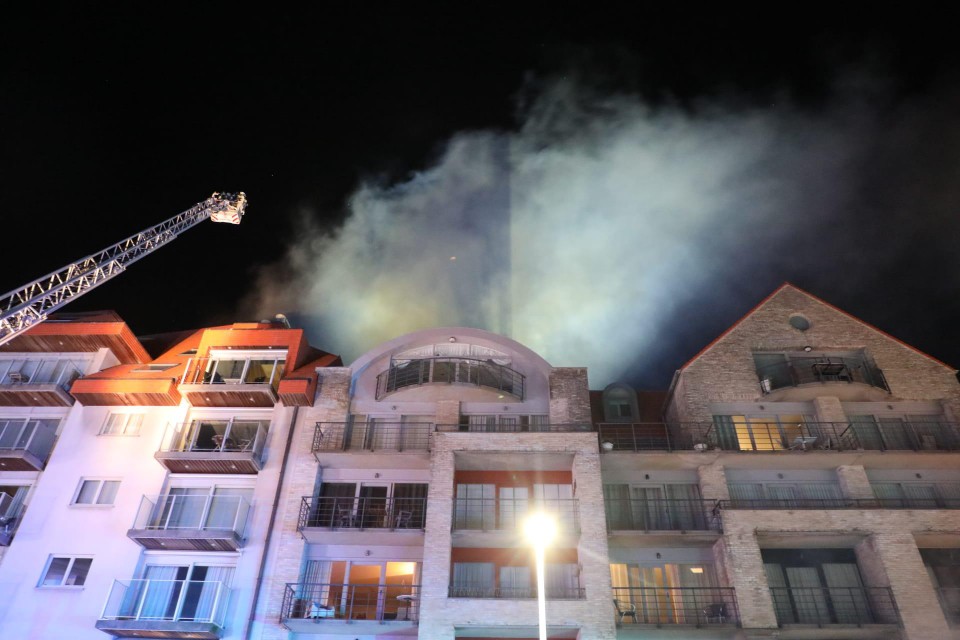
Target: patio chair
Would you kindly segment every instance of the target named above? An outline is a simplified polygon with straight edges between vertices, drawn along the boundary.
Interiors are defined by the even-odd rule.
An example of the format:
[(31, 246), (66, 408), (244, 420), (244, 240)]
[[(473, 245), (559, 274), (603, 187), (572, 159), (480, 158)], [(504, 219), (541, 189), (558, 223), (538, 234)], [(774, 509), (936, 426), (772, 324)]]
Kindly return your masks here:
[(631, 603), (627, 603), (623, 605), (614, 597), (613, 601), (618, 617), (618, 623), (622, 624), (625, 617), (632, 617), (634, 623), (638, 623), (638, 619), (635, 604)]
[(727, 619), (726, 604), (724, 603), (713, 603), (704, 608), (703, 613), (708, 623), (713, 622), (723, 623)]
[(412, 512), (408, 510), (399, 510), (396, 514), (394, 525), (394, 529), (404, 529), (409, 528), (412, 517)]

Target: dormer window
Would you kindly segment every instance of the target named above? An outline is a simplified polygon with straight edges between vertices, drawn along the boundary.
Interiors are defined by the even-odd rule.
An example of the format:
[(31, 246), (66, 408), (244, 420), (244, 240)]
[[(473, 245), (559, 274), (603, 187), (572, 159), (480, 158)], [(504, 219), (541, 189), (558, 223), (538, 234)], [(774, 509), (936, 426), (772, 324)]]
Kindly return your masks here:
[(620, 383), (614, 383), (607, 387), (603, 393), (604, 422), (633, 422), (637, 421), (639, 414), (636, 392), (628, 386)]

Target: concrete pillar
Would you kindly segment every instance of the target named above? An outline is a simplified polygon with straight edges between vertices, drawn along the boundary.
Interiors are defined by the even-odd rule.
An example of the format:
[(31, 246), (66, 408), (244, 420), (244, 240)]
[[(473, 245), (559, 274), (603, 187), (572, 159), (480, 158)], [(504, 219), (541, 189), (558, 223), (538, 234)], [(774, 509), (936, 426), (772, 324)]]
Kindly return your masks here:
[(836, 470), (839, 484), (844, 497), (852, 499), (860, 499), (871, 500), (875, 497), (866, 472), (862, 465), (840, 465)]

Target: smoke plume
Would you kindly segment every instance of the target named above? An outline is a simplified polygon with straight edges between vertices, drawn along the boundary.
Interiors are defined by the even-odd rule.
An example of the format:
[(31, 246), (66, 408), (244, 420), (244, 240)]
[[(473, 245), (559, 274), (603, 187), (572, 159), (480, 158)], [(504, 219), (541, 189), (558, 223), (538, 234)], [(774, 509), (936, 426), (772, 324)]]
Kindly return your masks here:
[[(629, 375), (641, 384), (666, 385), (669, 372), (784, 279), (825, 292), (877, 285), (920, 233), (936, 244), (935, 235), (957, 231), (956, 216), (946, 212), (956, 201), (957, 133), (933, 136), (956, 124), (957, 100), (945, 98), (937, 105), (915, 101), (890, 101), (874, 89), (844, 89), (827, 105), (803, 109), (782, 98), (760, 107), (705, 100), (693, 106), (652, 106), (635, 96), (597, 94), (570, 80), (560, 80), (543, 89), (530, 104), (515, 132), (473, 131), (453, 136), (434, 165), (397, 184), (362, 183), (350, 199), (347, 218), (337, 229), (323, 228), (308, 214), (285, 260), (262, 270), (253, 300), (262, 313), (293, 312), (321, 347), (341, 353), (347, 363), (380, 342), (419, 328), (453, 325), (481, 327), (511, 336), (558, 366), (588, 366), (593, 389)], [(947, 145), (938, 158), (930, 155), (937, 144)], [(904, 224), (918, 230), (905, 239)]]

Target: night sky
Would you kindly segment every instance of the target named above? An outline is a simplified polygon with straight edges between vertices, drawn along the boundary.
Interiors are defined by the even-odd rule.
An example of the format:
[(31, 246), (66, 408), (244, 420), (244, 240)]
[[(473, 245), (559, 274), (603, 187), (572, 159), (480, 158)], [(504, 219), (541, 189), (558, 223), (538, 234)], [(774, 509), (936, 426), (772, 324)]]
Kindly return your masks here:
[[(674, 15), (648, 10), (626, 13), (557, 4), (544, 13), (518, 12), (516, 5), (476, 5), (471, 13), (397, 3), (345, 13), (342, 6), (302, 14), (271, 9), (240, 13), (226, 5), (189, 6), (148, 14), (129, 3), (76, 3), (66, 8), (6, 8), (0, 26), (0, 163), (4, 268), (0, 273), (0, 290), (7, 291), (178, 213), (216, 191), (246, 191), (249, 211), (240, 227), (204, 223), (67, 309), (116, 309), (139, 335), (254, 319), (262, 311), (264, 278), (283, 291), (267, 304), (308, 328), (313, 345), (353, 359), (392, 332), (391, 309), (408, 318), (410, 310), (380, 302), (350, 311), (386, 327), (378, 334), (343, 336), (325, 303), (345, 310), (343, 298), (402, 263), (390, 258), (392, 231), (372, 234), (369, 248), (329, 259), (368, 268), (335, 297), (328, 283), (312, 290), (314, 262), (304, 234), (335, 237), (353, 215), (353, 197), (364, 186), (389, 217), (399, 186), (450, 162), (449, 141), (476, 131), (538, 159), (582, 136), (600, 175), (607, 161), (596, 122), (641, 122), (659, 132), (635, 148), (668, 149), (659, 158), (691, 158), (707, 147), (722, 165), (725, 146), (761, 127), (764, 150), (732, 151), (738, 181), (746, 173), (772, 177), (717, 195), (730, 201), (707, 216), (692, 216), (670, 258), (626, 263), (619, 279), (644, 283), (600, 310), (630, 326), (644, 320), (655, 303), (658, 319), (614, 375), (646, 388), (665, 388), (675, 369), (785, 280), (792, 282), (954, 366), (960, 365), (960, 256), (960, 65), (954, 21), (935, 15), (839, 15), (804, 7), (805, 15)], [(422, 254), (471, 256), (471, 248), (438, 246), (491, 228), (483, 197), (479, 206), (457, 212), (464, 236), (423, 237)], [(559, 132), (543, 133), (558, 86), (576, 94), (576, 119), (565, 112)], [(784, 203), (748, 211), (739, 205), (772, 179)], [(679, 183), (704, 186), (704, 201), (733, 178), (727, 169)], [(586, 226), (549, 242), (602, 245), (606, 239)], [(399, 203), (410, 217), (427, 215), (410, 208), (448, 206), (432, 197)], [(537, 197), (536, 188), (518, 180), (507, 207)], [(449, 294), (469, 307), (462, 273)], [(692, 162), (678, 161), (666, 176), (693, 174)], [(660, 202), (655, 181), (634, 199)], [(503, 273), (482, 271), (473, 276), (487, 287)], [(675, 150), (673, 139), (693, 141), (691, 156)], [(572, 310), (584, 304), (574, 288), (563, 302)], [(553, 345), (545, 357), (555, 364), (586, 364), (565, 362)], [(581, 330), (617, 331), (606, 319)], [(673, 200), (666, 197), (656, 215), (669, 219)], [(722, 259), (696, 263), (715, 246)], [(432, 269), (438, 291), (450, 275)], [(521, 272), (523, 260), (515, 254), (509, 267)], [(589, 215), (603, 218), (603, 199)], [(308, 248), (289, 260), (291, 245)], [(598, 282), (606, 273), (584, 266)]]

